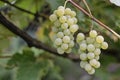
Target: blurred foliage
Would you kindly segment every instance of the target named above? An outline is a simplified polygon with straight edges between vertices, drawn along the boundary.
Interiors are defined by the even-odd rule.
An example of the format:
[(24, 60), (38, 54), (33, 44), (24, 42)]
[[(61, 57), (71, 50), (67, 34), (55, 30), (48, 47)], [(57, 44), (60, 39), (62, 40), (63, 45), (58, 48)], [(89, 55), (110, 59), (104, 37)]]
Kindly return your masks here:
[[(108, 51), (102, 51), (101, 60), (100, 58), (101, 64), (101, 68), (96, 70), (96, 74), (92, 76), (87, 74), (84, 70), (79, 67), (79, 62), (73, 62), (70, 60), (59, 57), (52, 55), (45, 51), (37, 49), (33, 47), (32, 48), (28, 48), (23, 40), (18, 37), (5, 28), (0, 24), (0, 56), (2, 56), (11, 55), (7, 58), (0, 58), (0, 80), (120, 80), (120, 50), (120, 40), (112, 34), (103, 28), (98, 25), (97, 23), (93, 22), (94, 28), (95, 29), (101, 34), (105, 37), (105, 41), (109, 42), (109, 47)], [(53, 34), (51, 31), (51, 24), (48, 18), (48, 17), (58, 6), (63, 5), (65, 0), (6, 0), (8, 1), (12, 4), (36, 14), (36, 13), (41, 14), (43, 15), (39, 16), (36, 16), (22, 11), (11, 6), (4, 2), (0, 1), (0, 10), (4, 15), (8, 19), (21, 29), (25, 30), (27, 32), (33, 37), (34, 37), (50, 46), (54, 47), (52, 40), (53, 36)], [(120, 34), (120, 7), (115, 6), (115, 5), (110, 3), (109, 0), (85, 0), (87, 1), (89, 5), (93, 15), (98, 19), (107, 25), (115, 31)], [(91, 25), (91, 21), (89, 17), (85, 16), (84, 14), (69, 3), (66, 5), (77, 12), (78, 23), (81, 32), (86, 33), (89, 31)], [(76, 1), (83, 7), (87, 10), (81, 0), (74, 0)], [(76, 54), (76, 46), (73, 50)], [(40, 25), (33, 25), (35, 24), (39, 23), (38, 24)]]

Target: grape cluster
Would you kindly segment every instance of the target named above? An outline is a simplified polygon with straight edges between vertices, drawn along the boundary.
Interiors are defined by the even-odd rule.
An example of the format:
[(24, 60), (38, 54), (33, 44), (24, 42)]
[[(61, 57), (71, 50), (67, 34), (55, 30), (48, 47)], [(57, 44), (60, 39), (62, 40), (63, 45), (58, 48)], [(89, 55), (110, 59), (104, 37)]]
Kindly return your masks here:
[(70, 8), (66, 8), (62, 6), (59, 6), (57, 10), (55, 10), (53, 14), (51, 14), (49, 18), (53, 25), (52, 30), (55, 34), (55, 36), (54, 43), (57, 48), (57, 52), (60, 54), (63, 54), (64, 52), (69, 53), (71, 52), (72, 48), (74, 45), (74, 36), (73, 38), (74, 33), (78, 30), (78, 25), (76, 24), (77, 22), (77, 18), (74, 16), (76, 16), (76, 12), (71, 10)]
[(101, 49), (107, 49), (108, 47), (108, 43), (104, 41), (104, 40), (103, 36), (99, 35), (98, 34), (95, 30), (91, 30), (89, 33), (89, 36), (88, 37), (84, 37), (86, 36), (82, 33), (78, 33), (76, 40), (76, 41), (79, 45), (79, 49), (78, 52), (80, 53), (80, 57), (81, 61), (80, 64), (81, 68), (84, 68), (88, 73), (89, 74), (94, 74), (95, 72), (95, 68), (99, 68), (100, 66), (100, 62), (97, 60), (99, 60), (99, 56), (101, 52)]

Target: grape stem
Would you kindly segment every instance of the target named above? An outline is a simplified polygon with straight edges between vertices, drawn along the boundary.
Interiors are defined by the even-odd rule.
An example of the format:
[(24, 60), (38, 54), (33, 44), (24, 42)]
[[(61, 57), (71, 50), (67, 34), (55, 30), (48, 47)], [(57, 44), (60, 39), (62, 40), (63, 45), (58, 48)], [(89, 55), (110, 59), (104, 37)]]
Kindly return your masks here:
[[(87, 0), (82, 0), (86, 7), (88, 11), (91, 16), (90, 18), (93, 17), (92, 13), (86, 1)], [(93, 28), (93, 21), (91, 19), (91, 27), (90, 25), (91, 29), (90, 30), (94, 29)]]
[(97, 19), (93, 16), (91, 16), (91, 14), (84, 9), (79, 5), (72, 0), (67, 0), (77, 8), (82, 11), (85, 15), (89, 16), (92, 20), (96, 22), (100, 25), (102, 26), (100, 27), (102, 27), (114, 34), (114, 35), (120, 39), (120, 35), (114, 31), (109, 27)]

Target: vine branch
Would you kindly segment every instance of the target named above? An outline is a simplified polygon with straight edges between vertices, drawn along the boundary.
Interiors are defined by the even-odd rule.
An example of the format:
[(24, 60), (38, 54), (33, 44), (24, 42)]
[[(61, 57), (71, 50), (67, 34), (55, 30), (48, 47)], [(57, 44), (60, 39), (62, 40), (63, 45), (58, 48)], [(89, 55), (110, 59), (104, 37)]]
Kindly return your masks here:
[(38, 14), (32, 12), (25, 9), (19, 7), (14, 4), (13, 4), (6, 0), (0, 0), (0, 1), (5, 3), (21, 11), (32, 15), (35, 16), (37, 15), (40, 16), (47, 18), (49, 17), (45, 15), (40, 13)]
[(120, 39), (120, 35), (114, 31), (109, 27), (97, 19), (93, 16), (91, 18), (91, 14), (89, 13), (79, 5), (72, 0), (67, 0), (77, 8), (82, 11), (85, 15), (89, 16), (92, 20), (96, 22), (100, 25), (102, 25), (100, 26), (106, 29), (112, 33), (117, 37)]
[(52, 48), (49, 46), (45, 44), (40, 41), (37, 40), (33, 38), (24, 31), (20, 29), (11, 22), (6, 19), (2, 14), (0, 11), (0, 23), (9, 30), (20, 37), (26, 42), (29, 47), (35, 47), (41, 49), (42, 49), (51, 53), (52, 54), (59, 56), (68, 58), (74, 61), (78, 61), (81, 60), (77, 57), (76, 59), (76, 56), (66, 54), (62, 55), (58, 54), (56, 50), (57, 49)]

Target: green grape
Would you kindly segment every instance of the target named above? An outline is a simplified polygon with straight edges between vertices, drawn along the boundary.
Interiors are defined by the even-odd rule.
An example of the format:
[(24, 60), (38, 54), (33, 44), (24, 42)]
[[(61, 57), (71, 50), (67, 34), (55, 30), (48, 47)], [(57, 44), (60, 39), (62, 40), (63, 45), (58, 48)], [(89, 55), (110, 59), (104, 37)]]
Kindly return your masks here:
[(54, 26), (59, 27), (60, 27), (61, 24), (59, 20), (57, 20), (54, 22)]
[(53, 26), (52, 29), (53, 32), (57, 33), (58, 32), (58, 28), (57, 28)]
[(70, 12), (71, 17), (75, 17), (76, 16), (76, 12), (75, 11), (71, 11), (71, 14)]
[(58, 38), (62, 38), (64, 36), (63, 32), (58, 32), (57, 35)]
[(95, 38), (97, 36), (97, 32), (94, 30), (92, 30), (89, 32), (89, 36), (93, 38)]
[(63, 34), (64, 32), (64, 36), (65, 34), (67, 36), (71, 34), (69, 29), (65, 29), (67, 30), (64, 30)]
[(81, 51), (85, 51), (87, 47), (86, 43), (81, 43), (80, 45), (80, 49)]
[(80, 41), (85, 39), (85, 35), (82, 33), (78, 33), (77, 36), (77, 41), (80, 42)]
[(96, 42), (101, 43), (104, 41), (104, 40), (103, 36), (100, 35), (96, 37)]
[(65, 23), (67, 20), (66, 16), (61, 16), (59, 19), (59, 20), (61, 23)]
[(55, 41), (55, 45), (61, 45), (62, 43), (62, 39), (61, 38), (57, 38)]
[(101, 51), (99, 48), (96, 48), (94, 52), (95, 55), (98, 56), (100, 55)]
[(69, 48), (64, 52), (69, 53), (73, 50), (70, 48)]
[(92, 67), (93, 65), (93, 67), (97, 65), (97, 60), (95, 59), (91, 59), (93, 60), (89, 60), (91, 61), (89, 62)]
[(52, 16), (51, 14), (49, 18), (51, 22), (53, 22), (57, 20), (57, 16), (54, 14), (52, 14)]
[(87, 54), (87, 58), (89, 59), (93, 59), (95, 57), (94, 53), (90, 52)]
[(65, 12), (66, 15), (70, 15), (71, 13), (71, 9), (70, 8), (66, 8), (65, 11)]
[(64, 9), (62, 10), (66, 9), (62, 6), (59, 6), (58, 9)]
[(67, 23), (63, 23), (61, 26), (62, 29), (66, 30), (68, 28), (68, 24)]
[(95, 50), (95, 46), (93, 44), (89, 44), (87, 47), (87, 49), (89, 52), (93, 52)]
[(74, 23), (75, 25), (78, 21), (77, 18), (73, 17)]
[(80, 63), (80, 67), (83, 68), (85, 68), (85, 65), (89, 63), (86, 61), (81, 61)]
[(89, 64), (86, 64), (84, 68), (85, 68), (86, 71), (90, 71), (92, 68), (93, 67)]
[(98, 68), (100, 67), (100, 62), (97, 61), (96, 65), (93, 67)]
[(69, 43), (70, 41), (70, 37), (68, 36), (64, 36), (63, 39), (64, 44), (65, 43)]
[(57, 47), (57, 52), (60, 54), (64, 54), (64, 50), (60, 47), (58, 49)]
[(101, 46), (102, 49), (107, 49), (108, 47), (108, 43), (107, 42), (103, 42)]
[(74, 47), (74, 41), (70, 41), (69, 46), (70, 47)]
[(70, 39), (74, 41), (74, 37), (72, 33), (68, 36), (70, 36)]
[(87, 55), (83, 53), (84, 54), (80, 54), (80, 59), (82, 60), (86, 60), (87, 59)]
[(74, 24), (76, 25), (71, 25), (69, 29), (72, 33), (75, 33), (78, 29), (78, 25)]
[(98, 60), (100, 59), (100, 56), (95, 56), (95, 59)]
[(73, 25), (74, 24), (74, 20), (71, 18), (70, 17), (67, 21), (68, 26), (69, 25)]
[(59, 17), (63, 16), (65, 12), (64, 9), (58, 9), (56, 12), (56, 13)]
[(95, 38), (87, 37), (86, 40), (87, 43), (90, 44), (91, 44), (95, 42)]
[(67, 50), (68, 48), (68, 44), (63, 43), (61, 46), (61, 47), (63, 50)]
[(94, 46), (97, 48), (100, 48), (101, 46), (101, 44), (96, 42), (94, 42)]
[(92, 75), (93, 74), (95, 73), (95, 69), (93, 67), (89, 72), (88, 70), (88, 74)]

